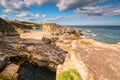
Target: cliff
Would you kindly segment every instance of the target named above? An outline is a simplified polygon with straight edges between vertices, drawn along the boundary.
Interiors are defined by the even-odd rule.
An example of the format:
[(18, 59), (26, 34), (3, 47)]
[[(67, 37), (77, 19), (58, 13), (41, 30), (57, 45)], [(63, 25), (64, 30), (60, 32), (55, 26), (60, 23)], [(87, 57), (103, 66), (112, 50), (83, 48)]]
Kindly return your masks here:
[[(100, 42), (90, 39), (82, 39), (81, 35), (82, 36), (84, 35), (80, 29), (62, 26), (56, 24), (48, 23), (45, 24), (42, 24), (42, 32), (38, 32), (38, 34), (33, 32), (29, 33), (30, 34), (26, 33), (23, 34), (28, 34), (26, 39), (26, 37), (14, 38), (16, 37), (10, 38), (0, 38), (0, 78), (1, 76), (2, 78), (5, 73), (8, 77), (9, 72), (6, 71), (13, 66), (16, 68), (12, 68), (14, 73), (16, 74), (16, 76), (12, 76), (13, 77), (18, 80), (40, 80), (38, 79), (46, 80), (46, 75), (44, 79), (42, 74), (42, 72), (38, 69), (44, 68), (42, 67), (47, 68), (52, 71), (57, 73), (56, 74), (56, 80), (119, 80), (120, 78), (120, 44), (109, 44)], [(47, 73), (47, 77), (51, 77), (53, 78), (54, 77), (49, 74), (52, 74), (52, 72), (48, 74)], [(10, 77), (8, 80), (11, 80), (11, 74)], [(47, 79), (50, 80), (55, 80), (53, 79)], [(16, 70), (17, 71), (19, 72), (17, 74)], [(12, 72), (9, 73), (13, 74)], [(33, 35), (32, 37), (30, 36)]]
[(26, 30), (31, 30), (35, 28), (41, 28), (41, 24), (34, 23), (30, 22), (26, 22), (14, 20), (5, 20), (1, 18), (0, 19), (0, 35), (1, 37), (6, 35), (11, 36), (20, 34), (18, 33), (20, 32), (24, 32)]
[(0, 36), (7, 35), (17, 34), (16, 33), (15, 29), (16, 27), (5, 20), (1, 18), (0, 19)]
[[(49, 42), (49, 44), (43, 41), (32, 40), (16, 39), (12, 40), (10, 39), (4, 40), (6, 39), (2, 40), (0, 38), (0, 51), (2, 55), (1, 56), (2, 59), (1, 62), (6, 62), (3, 64), (3, 68), (6, 63), (7, 65), (7, 62), (9, 62), (9, 61), (12, 57), (15, 61), (17, 57), (18, 59), (22, 60), (23, 58), (23, 61), (26, 61), (32, 64), (32, 63), (38, 65), (36, 66), (41, 66), (39, 67), (43, 66), (47, 67), (53, 71), (55, 71), (57, 67), (57, 65), (63, 63), (67, 52), (63, 50), (57, 46), (55, 45), (57, 44), (52, 43), (50, 44)], [(8, 61), (6, 61), (5, 61), (6, 59), (6, 57)], [(1, 68), (2, 70), (2, 65)]]
[[(64, 72), (69, 71), (73, 70), (72, 69), (76, 70), (77, 74), (81, 77), (81, 80), (119, 80), (120, 78), (120, 64), (119, 66), (120, 58), (120, 50), (118, 49), (113, 45), (103, 43), (92, 40), (85, 39), (82, 39), (78, 40), (74, 40), (70, 42), (69, 47), (66, 48), (66, 46), (64, 42), (62, 45), (58, 44), (64, 49), (68, 49), (68, 53), (65, 60), (64, 64), (58, 66), (57, 71), (57, 80), (60, 80), (64, 79), (64, 76), (66, 79)], [(78, 79), (74, 79), (75, 76), (70, 78), (72, 79), (70, 80), (80, 80)], [(61, 75), (62, 75), (62, 79), (61, 79)]]

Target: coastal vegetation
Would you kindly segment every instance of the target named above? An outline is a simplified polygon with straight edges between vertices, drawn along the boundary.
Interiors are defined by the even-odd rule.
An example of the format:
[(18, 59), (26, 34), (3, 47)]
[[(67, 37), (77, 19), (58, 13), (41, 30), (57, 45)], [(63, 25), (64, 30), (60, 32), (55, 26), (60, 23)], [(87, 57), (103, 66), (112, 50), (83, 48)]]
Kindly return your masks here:
[(18, 28), (16, 29), (17, 33), (22, 34), (20, 33), (24, 33), (24, 30), (20, 28)]
[(1, 18), (0, 19), (0, 32), (3, 34), (0, 34), (0, 36), (5, 35), (17, 35), (26, 31), (27, 30), (31, 30), (35, 28), (41, 28), (41, 24), (29, 22), (20, 21), (14, 20), (5, 20)]
[(29, 29), (33, 29), (35, 27), (41, 27), (41, 24), (29, 22), (20, 21), (14, 20), (7, 20), (8, 23), (9, 21), (9, 23), (14, 25), (18, 28)]
[(58, 80), (83, 80), (81, 78), (75, 69), (71, 69), (67, 71), (65, 71), (63, 72), (58, 75)]

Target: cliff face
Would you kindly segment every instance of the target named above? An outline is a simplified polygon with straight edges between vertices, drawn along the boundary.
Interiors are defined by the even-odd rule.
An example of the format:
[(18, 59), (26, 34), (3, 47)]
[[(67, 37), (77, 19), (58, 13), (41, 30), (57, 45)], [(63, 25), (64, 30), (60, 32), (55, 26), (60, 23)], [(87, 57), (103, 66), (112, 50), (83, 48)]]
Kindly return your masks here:
[[(43, 41), (31, 40), (24, 40), (22, 39), (10, 40), (10, 42), (8, 38), (7, 40), (3, 39), (5, 40), (0, 40), (0, 51), (2, 55), (1, 56), (1, 62), (0, 64), (4, 63), (3, 64), (2, 66), (1, 64), (1, 69), (8, 63), (10, 59), (13, 59), (15, 62), (17, 57), (20, 60), (27, 61), (32, 64), (35, 64), (40, 67), (47, 67), (53, 71), (55, 71), (57, 67), (57, 65), (63, 63), (66, 55), (68, 53), (57, 46), (55, 45), (57, 44), (51, 43), (47, 43)], [(7, 57), (7, 61), (6, 59)]]
[(15, 30), (15, 26), (9, 23), (5, 20), (1, 18), (0, 19), (0, 32), (1, 36), (4, 35), (8, 35), (17, 34), (17, 32)]
[[(106, 46), (106, 48), (105, 48), (106, 43), (104, 46), (105, 47), (100, 46), (101, 45), (96, 45), (96, 43), (97, 43), (101, 44), (99, 42), (94, 41), (90, 42), (88, 39), (89, 42), (87, 44), (80, 40), (75, 40), (71, 42), (70, 49), (68, 52), (67, 56), (63, 65), (59, 65), (57, 69), (57, 80), (60, 80), (58, 76), (62, 73), (66, 71), (68, 71), (72, 69), (75, 69), (78, 73), (81, 76), (82, 80), (119, 80), (120, 78), (120, 63), (119, 65), (120, 59), (120, 51), (116, 49), (110, 45), (108, 45), (112, 48), (110, 48)], [(63, 49), (66, 46), (62, 46)], [(103, 44), (101, 42), (102, 46)]]
[(5, 20), (1, 18), (0, 19), (0, 36), (11, 35), (18, 35), (19, 34), (19, 30), (20, 31), (24, 32), (24, 30), (30, 30), (34, 28), (41, 28), (41, 25), (36, 23), (25, 22), (13, 20)]

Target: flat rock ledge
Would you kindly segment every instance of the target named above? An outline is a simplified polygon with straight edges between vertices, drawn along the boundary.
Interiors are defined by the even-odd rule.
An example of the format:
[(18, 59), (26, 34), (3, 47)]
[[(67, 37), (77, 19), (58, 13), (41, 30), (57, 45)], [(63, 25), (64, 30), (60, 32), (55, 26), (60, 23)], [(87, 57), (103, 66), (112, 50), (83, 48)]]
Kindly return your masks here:
[(63, 50), (57, 46), (56, 45), (55, 43), (47, 43), (42, 41), (28, 40), (22, 39), (14, 40), (16, 39), (11, 40), (7, 39), (8, 40), (3, 39), (5, 40), (0, 40), (0, 67), (1, 71), (9, 62), (16, 62), (14, 61), (18, 62), (21, 61), (28, 62), (34, 65), (36, 65), (40, 67), (46, 67), (53, 71), (56, 71), (57, 67), (58, 64), (62, 64), (64, 61), (65, 57), (67, 53), (67, 52)]
[[(119, 50), (115, 50), (113, 47), (113, 49), (111, 48), (98, 46), (98, 44), (96, 47), (95, 43), (91, 44), (87, 44), (80, 41), (82, 40), (73, 40), (71, 43), (71, 45), (70, 50), (69, 50), (65, 60), (64, 64), (60, 64), (57, 69), (57, 80), (61, 80), (58, 78), (59, 74), (60, 74), (66, 71), (68, 71), (72, 69), (75, 69), (78, 73), (81, 76), (82, 80), (119, 80), (120, 78), (120, 52)], [(67, 46), (62, 46), (63, 48)]]

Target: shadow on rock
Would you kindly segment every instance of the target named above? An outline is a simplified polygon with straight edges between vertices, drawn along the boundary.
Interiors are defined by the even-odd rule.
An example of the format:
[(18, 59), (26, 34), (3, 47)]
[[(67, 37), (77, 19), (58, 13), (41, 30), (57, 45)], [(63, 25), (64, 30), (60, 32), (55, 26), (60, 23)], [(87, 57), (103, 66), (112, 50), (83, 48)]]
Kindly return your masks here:
[(55, 80), (56, 73), (49, 70), (49, 69), (41, 67), (41, 68), (37, 66), (29, 64), (30, 63), (25, 63), (21, 65), (18, 71), (18, 80)]

